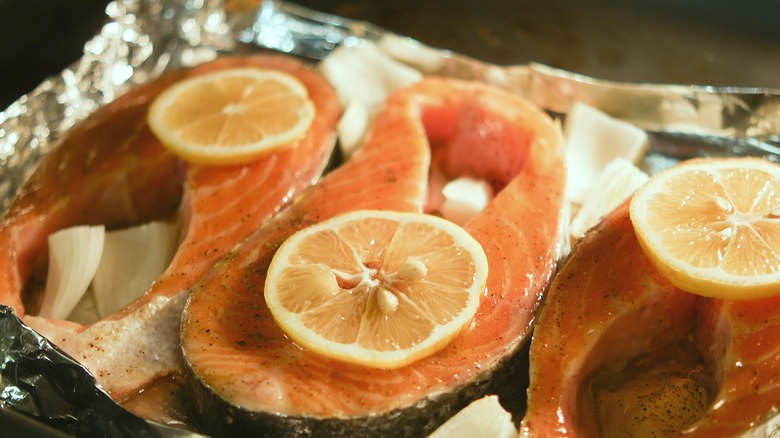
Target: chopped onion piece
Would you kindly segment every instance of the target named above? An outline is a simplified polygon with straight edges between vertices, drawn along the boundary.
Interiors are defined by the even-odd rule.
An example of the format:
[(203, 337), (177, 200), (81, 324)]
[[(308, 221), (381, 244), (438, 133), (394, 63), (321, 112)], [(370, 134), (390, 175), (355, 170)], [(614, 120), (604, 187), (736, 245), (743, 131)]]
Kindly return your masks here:
[(426, 46), (414, 39), (394, 34), (387, 34), (382, 36), (378, 43), (379, 48), (394, 58), (425, 73), (433, 74), (440, 69), (445, 62), (445, 58), (441, 54), (440, 50)]
[(104, 246), (105, 230), (103, 226), (84, 226), (65, 228), (48, 236), (49, 252), (49, 264), (44, 299), (38, 316), (53, 319), (65, 319), (72, 311), (87, 290), (100, 261)]
[(395, 60), (383, 51), (373, 42), (368, 41), (357, 46), (341, 46), (336, 49), (319, 65), (324, 76), (334, 88), (342, 104), (346, 105), (354, 100), (362, 103), (372, 115), (384, 102), (389, 94), (396, 89), (409, 85), (422, 79), (422, 73), (410, 67)]
[(98, 312), (94, 294), (92, 290), (89, 287), (80, 300), (76, 305), (71, 313), (68, 315), (67, 320), (68, 321), (83, 325), (87, 325), (95, 322), (101, 319), (101, 318)]
[(474, 401), (451, 418), (432, 433), (428, 438), (478, 438), (483, 437), (488, 438), (503, 438), (516, 437), (518, 433), (512, 421), (512, 416), (500, 404), (497, 396), (491, 395)]
[(444, 188), (449, 181), (441, 166), (438, 165), (436, 161), (433, 161), (430, 166), (427, 188), (427, 196), (425, 208), (426, 213), (436, 212), (440, 213), (443, 205), (446, 200), (442, 192)]
[(484, 181), (466, 177), (462, 177), (451, 181), (445, 185), (442, 191), (444, 198), (444, 202), (441, 208), (442, 216), (446, 219), (459, 225), (463, 225), (473, 217), (480, 213), (494, 196), (492, 188), (488, 183)]
[(622, 158), (618, 158), (611, 161), (592, 184), (585, 190), (585, 200), (572, 222), (570, 228), (570, 234), (575, 239), (579, 238), (589, 229), (596, 224), (605, 216), (624, 201), (648, 180), (649, 176), (630, 162)]
[(636, 165), (648, 148), (647, 135), (643, 130), (627, 122), (613, 118), (595, 108), (578, 101), (569, 112), (564, 124), (564, 132), (566, 140), (566, 153), (568, 173), (568, 194), (572, 202), (579, 204), (585, 202), (585, 191), (614, 158), (623, 158)]
[(344, 157), (348, 157), (358, 148), (361, 143), (368, 126), (369, 120), (368, 111), (362, 103), (354, 99), (348, 104), (337, 125), (337, 129), (341, 151)]
[(356, 45), (343, 45), (334, 50), (320, 65), (320, 71), (335, 90), (341, 103), (347, 107), (337, 128), (343, 153), (348, 156), (361, 145), (365, 133), (376, 112), (386, 100), (389, 94), (398, 89), (419, 81), (423, 76), (421, 72), (397, 60), (381, 49), (376, 43), (369, 41), (363, 41)]
[(106, 233), (105, 246), (102, 259), (93, 280), (92, 285), (99, 314), (102, 318), (115, 312), (141, 295), (169, 265), (177, 248), (178, 238), (178, 226), (165, 222), (151, 222), (143, 225)]

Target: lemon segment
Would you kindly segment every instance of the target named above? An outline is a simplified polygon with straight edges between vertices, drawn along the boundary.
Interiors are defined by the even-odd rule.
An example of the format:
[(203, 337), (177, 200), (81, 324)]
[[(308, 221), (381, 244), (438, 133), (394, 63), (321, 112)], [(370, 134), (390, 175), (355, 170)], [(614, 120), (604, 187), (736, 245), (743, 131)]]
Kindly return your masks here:
[(460, 227), (441, 218), (425, 214), (378, 211), (359, 211), (344, 214), (302, 230), (286, 240), (275, 255), (269, 268), (265, 286), (265, 299), (275, 320), (285, 333), (302, 347), (334, 359), (377, 368), (398, 368), (432, 354), (442, 348), (472, 320), (485, 289), (488, 270), (486, 257), (479, 243)]
[(681, 289), (704, 296), (735, 300), (760, 298), (780, 293), (780, 166), (762, 159), (752, 158), (709, 158), (689, 161), (653, 176), (635, 195), (630, 204), (631, 220), (641, 245), (651, 260), (670, 281)]
[(182, 158), (195, 164), (210, 165), (244, 164), (260, 158), (272, 152), (291, 147), (304, 137), (314, 119), (316, 110), (305, 86), (292, 75), (279, 71), (254, 68), (234, 68), (196, 76), (176, 83), (161, 93), (150, 106), (148, 120), (150, 128), (163, 145)]

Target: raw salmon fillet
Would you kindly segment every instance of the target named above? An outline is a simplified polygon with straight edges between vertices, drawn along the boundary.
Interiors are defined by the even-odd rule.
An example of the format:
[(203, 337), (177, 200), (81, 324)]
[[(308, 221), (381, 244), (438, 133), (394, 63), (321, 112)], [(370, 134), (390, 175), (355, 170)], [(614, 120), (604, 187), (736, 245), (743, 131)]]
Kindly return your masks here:
[[(640, 247), (629, 218), (627, 202), (612, 213), (581, 240), (555, 278), (532, 339), (530, 351), (530, 381), (527, 412), (522, 422), (521, 435), (531, 437), (668, 436), (734, 437), (762, 424), (780, 408), (780, 297), (738, 302), (704, 298), (677, 289), (655, 268)], [(593, 372), (603, 365), (620, 364), (627, 367), (636, 366), (634, 358), (671, 348), (681, 342), (691, 345), (691, 351), (702, 356), (705, 377), (698, 376), (702, 385), (675, 386), (669, 382), (685, 373), (657, 374), (668, 378), (647, 383), (653, 386), (645, 394), (654, 394), (662, 400), (638, 400), (643, 412), (623, 418), (625, 411), (608, 420), (622, 422), (622, 435), (614, 435), (600, 429), (594, 405), (589, 397)], [(701, 402), (701, 390), (708, 394), (697, 418), (688, 418)], [(664, 430), (670, 424), (680, 424), (676, 431)], [(759, 431), (757, 436), (768, 436), (771, 431)], [(662, 411), (653, 413), (652, 405), (657, 405)], [(634, 401), (626, 399), (621, 403), (624, 407)]]
[[(169, 73), (158, 80), (131, 91), (78, 125), (50, 155), (46, 157), (17, 197), (0, 225), (0, 302), (12, 306), (18, 315), (36, 312), (42, 297), (41, 279), (45, 279), (48, 234), (60, 229), (79, 224), (104, 224), (111, 229), (179, 215), (183, 229), (180, 245), (169, 267), (140, 298), (100, 322), (86, 326), (27, 315), (24, 321), (45, 335), (91, 370), (103, 387), (118, 397), (155, 377), (177, 370), (181, 365), (178, 344), (178, 321), (188, 291), (222, 256), (259, 227), (304, 188), (313, 183), (323, 171), (335, 142), (334, 127), (341, 110), (334, 92), (318, 74), (288, 56), (261, 56), (221, 58), (191, 69)], [(279, 70), (294, 75), (305, 85), (318, 113), (308, 133), (295, 147), (243, 166), (216, 167), (187, 165), (165, 150), (151, 133), (146, 122), (147, 107), (164, 88), (183, 78), (216, 70), (240, 66)]]
[[(305, 435), (424, 434), (479, 394), (459, 391), (466, 387), (485, 389), (493, 371), (520, 348), (530, 330), (536, 310), (554, 272), (560, 248), (565, 177), (560, 129), (543, 112), (517, 97), (487, 85), (450, 79), (430, 78), (391, 95), (376, 120), (363, 147), (350, 160), (303, 193), (288, 210), (282, 212), (218, 264), (192, 292), (182, 318), (182, 344), (201, 425), (209, 434), (229, 434), (260, 430), (273, 435)], [(464, 226), (486, 250), (490, 270), (487, 288), (472, 324), (461, 332), (449, 346), (431, 356), (400, 369), (384, 370), (343, 363), (309, 352), (290, 341), (274, 322), (262, 295), (267, 268), (278, 246), (297, 230), (341, 213), (359, 209), (424, 210), (427, 195), (428, 173), (432, 160), (452, 179), (465, 175), (490, 181), (498, 194), (482, 213)]]

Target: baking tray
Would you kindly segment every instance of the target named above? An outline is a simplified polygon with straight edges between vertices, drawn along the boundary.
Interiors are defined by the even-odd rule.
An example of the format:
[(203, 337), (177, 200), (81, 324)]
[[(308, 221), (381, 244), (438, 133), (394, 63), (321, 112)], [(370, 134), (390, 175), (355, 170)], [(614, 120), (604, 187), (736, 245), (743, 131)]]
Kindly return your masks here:
[[(267, 14), (285, 3), (269, 2), (272, 7), (258, 10), (256, 2), (114, 1), (107, 6), (100, 35), (85, 43), (83, 56), (60, 74), (46, 79), (0, 114), (0, 153), (5, 153), (0, 183), (7, 199), (35, 162), (74, 124), (97, 108), (138, 83), (142, 83), (188, 59), (190, 63), (213, 52), (241, 52), (265, 46), (317, 60), (350, 37), (382, 38), (384, 28), (397, 37), (408, 36), (425, 44), (424, 49), (445, 48), (439, 54), (445, 63), (439, 72), (487, 80), (533, 97), (552, 113), (563, 114), (573, 99), (585, 99), (608, 110), (616, 95), (624, 99), (657, 99), (668, 94), (692, 102), (739, 103), (729, 119), (717, 126), (688, 124), (683, 130), (658, 121), (658, 113), (640, 114), (640, 119), (652, 133), (674, 135), (672, 145), (677, 148), (683, 135), (694, 137), (693, 152), (701, 150), (702, 142), (721, 151), (776, 156), (777, 127), (773, 125), (756, 135), (754, 115), (764, 110), (762, 117), (776, 116), (778, 76), (770, 73), (780, 71), (777, 41), (772, 31), (762, 26), (763, 11), (725, 27), (717, 16), (718, 5), (700, 18), (685, 18), (690, 11), (668, 11), (653, 4), (640, 2), (619, 6), (596, 1), (584, 7), (551, 0), (543, 3), (498, 1), (482, 2), (451, 2), (445, 6), (420, 2), (302, 1), (298, 4), (339, 15), (323, 16), (292, 7), (287, 11), (315, 17), (314, 26), (325, 25), (320, 31), (329, 32), (337, 39), (312, 39), (308, 45), (278, 46), (262, 38), (256, 24), (280, 26), (279, 31), (299, 28), (296, 21), (272, 24)], [(134, 68), (125, 78), (105, 83), (106, 71), (121, 61)], [(131, 54), (107, 53), (112, 47), (110, 41), (102, 50), (96, 45), (112, 37), (125, 42)], [(14, 429), (41, 433), (46, 430), (38, 423), (14, 421)], [(578, 92), (565, 96), (542, 92), (556, 89), (556, 84), (574, 85)], [(128, 32), (148, 32), (156, 50), (151, 50)], [(23, 170), (13, 182), (6, 178), (18, 167)], [(182, 28), (187, 19), (196, 24), (194, 30)], [(0, 410), (5, 421), (11, 421), (4, 410)], [(142, 22), (126, 20), (131, 14)]]

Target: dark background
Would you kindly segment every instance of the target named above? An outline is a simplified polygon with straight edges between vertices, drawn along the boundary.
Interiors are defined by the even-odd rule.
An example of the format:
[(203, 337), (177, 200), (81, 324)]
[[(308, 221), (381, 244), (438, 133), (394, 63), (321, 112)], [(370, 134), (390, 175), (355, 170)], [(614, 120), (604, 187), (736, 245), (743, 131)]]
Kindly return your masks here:
[[(577, 72), (614, 80), (767, 87), (780, 88), (780, 2), (773, 0), (631, 0), (621, 1), (507, 0), (437, 1), (415, 0), (374, 1), (354, 0), (299, 0), (299, 4), (349, 17), (370, 21), (433, 46), (447, 48), (489, 61), (505, 64), (535, 61)], [(106, 20), (104, 10), (109, 0), (0, 0), (0, 110), (31, 90), (47, 76), (56, 74), (80, 57), (84, 42), (97, 33)]]

